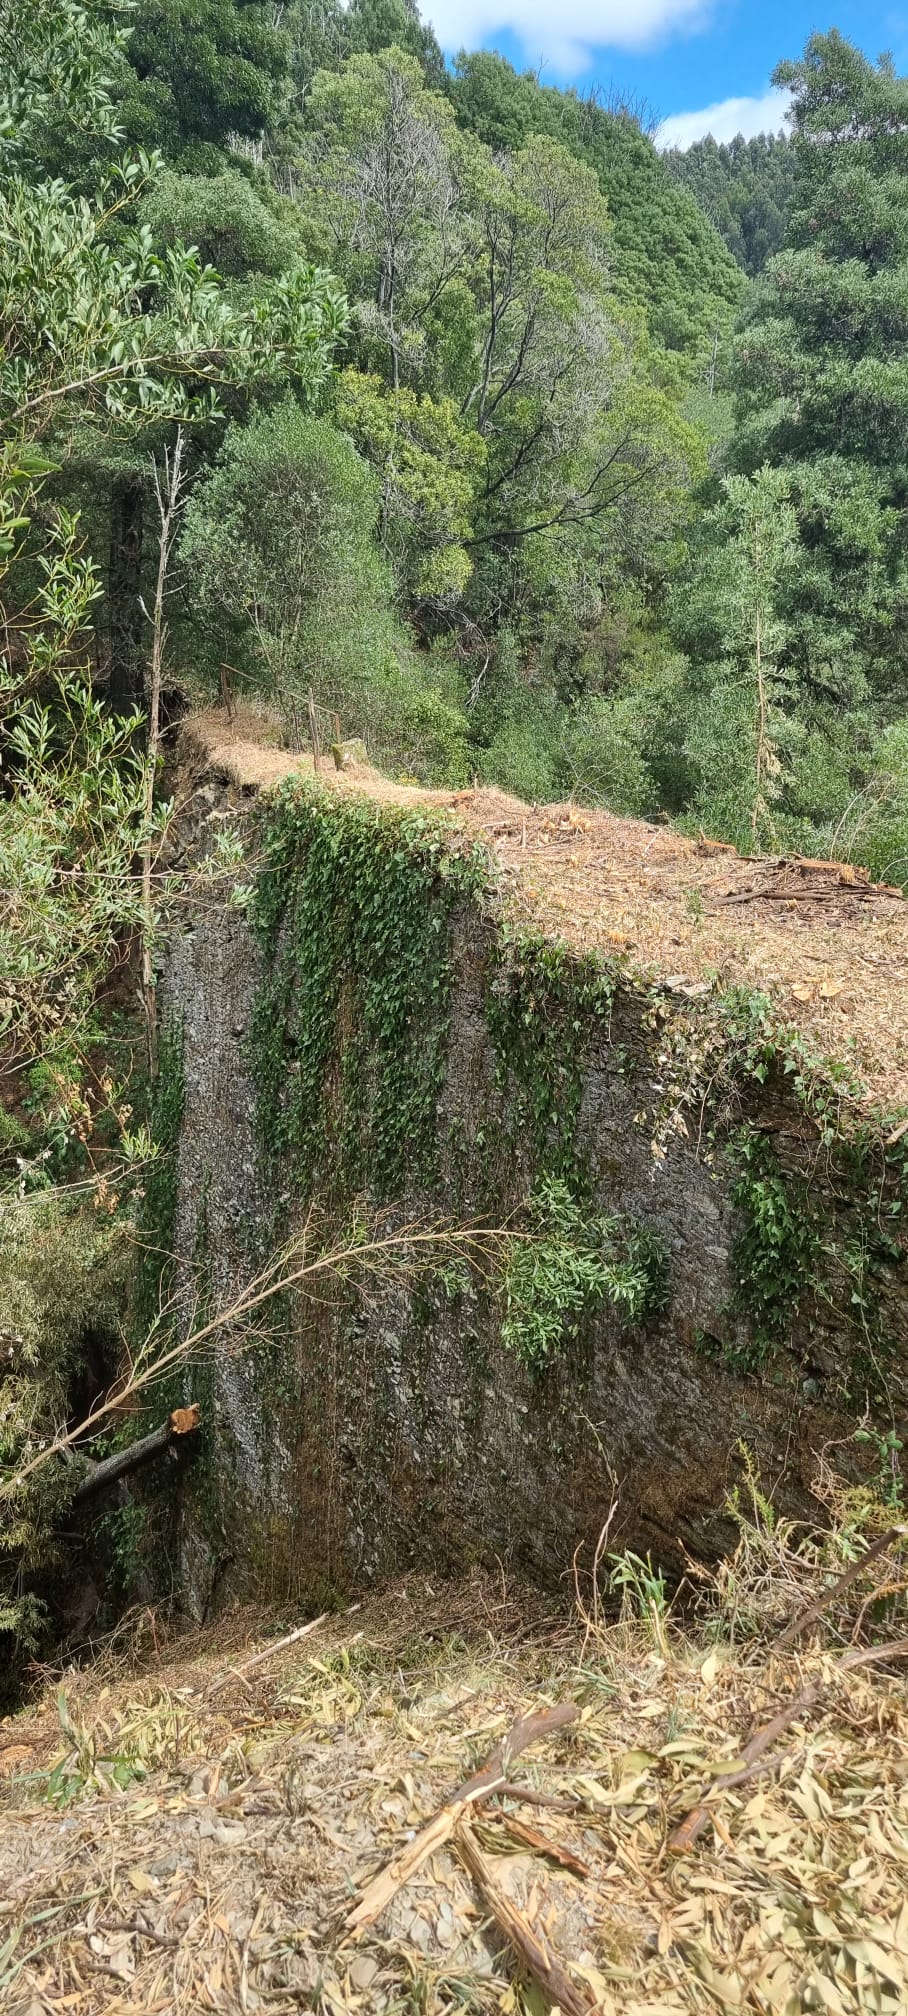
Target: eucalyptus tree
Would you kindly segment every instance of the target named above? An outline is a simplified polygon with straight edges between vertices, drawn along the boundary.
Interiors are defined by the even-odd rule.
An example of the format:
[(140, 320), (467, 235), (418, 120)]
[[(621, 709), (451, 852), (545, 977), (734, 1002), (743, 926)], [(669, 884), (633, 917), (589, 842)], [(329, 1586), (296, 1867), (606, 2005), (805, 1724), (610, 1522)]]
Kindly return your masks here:
[(766, 461), (786, 471), (804, 548), (804, 563), (787, 606), (790, 657), (811, 690), (856, 704), (867, 693), (885, 708), (908, 699), (908, 484), (905, 448), (908, 396), (908, 79), (897, 76), (889, 59), (873, 64), (835, 33), (811, 38), (801, 61), (780, 65), (775, 81), (790, 90), (796, 174), (786, 249), (768, 263), (737, 345), (738, 404), (737, 459), (750, 470)]
[(425, 362), (427, 321), (456, 274), (463, 271), (467, 244), (467, 218), (458, 175), (458, 142), (452, 109), (444, 98), (427, 89), (419, 61), (394, 45), (377, 55), (354, 54), (339, 75), (325, 70), (315, 78), (306, 108), (307, 130), (301, 165), (305, 181), (302, 199), (332, 261), (348, 285), (366, 355), (381, 359), (393, 388), (419, 373)]

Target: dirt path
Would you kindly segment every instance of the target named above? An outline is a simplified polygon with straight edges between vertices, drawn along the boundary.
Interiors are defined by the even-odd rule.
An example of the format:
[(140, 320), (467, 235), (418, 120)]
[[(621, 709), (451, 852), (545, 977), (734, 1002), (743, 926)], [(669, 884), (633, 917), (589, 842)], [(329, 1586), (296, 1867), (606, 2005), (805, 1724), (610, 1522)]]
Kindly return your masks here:
[[(327, 788), (365, 793), (381, 803), (430, 805), (451, 812), (462, 829), (487, 843), (503, 871), (509, 903), (529, 923), (585, 951), (593, 948), (624, 957), (629, 971), (691, 995), (735, 985), (763, 992), (823, 1053), (857, 1071), (869, 1098), (890, 1110), (908, 1106), (908, 907), (900, 891), (872, 884), (862, 870), (831, 862), (744, 857), (709, 840), (692, 841), (669, 827), (570, 805), (531, 807), (492, 788), (453, 792), (423, 790), (389, 781), (367, 765), (339, 773), (328, 758), (319, 772)], [(245, 709), (231, 724), (216, 711), (194, 717), (184, 732), (214, 768), (245, 789), (264, 788), (296, 773), (312, 772), (311, 758), (293, 756), (260, 739), (268, 725)]]

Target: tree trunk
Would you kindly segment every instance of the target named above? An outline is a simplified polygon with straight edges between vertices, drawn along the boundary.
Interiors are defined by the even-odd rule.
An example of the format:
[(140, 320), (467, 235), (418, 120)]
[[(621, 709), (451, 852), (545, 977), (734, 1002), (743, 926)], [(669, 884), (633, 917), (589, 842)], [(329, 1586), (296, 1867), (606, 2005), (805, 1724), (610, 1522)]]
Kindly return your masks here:
[(141, 602), (144, 513), (144, 492), (142, 479), (130, 474), (116, 479), (111, 498), (111, 529), (109, 567), (109, 599), (110, 669), (108, 695), (111, 711), (125, 715), (142, 708), (144, 681), (144, 623)]
[(186, 1408), (175, 1409), (160, 1426), (141, 1439), (93, 1465), (80, 1482), (71, 1501), (75, 1506), (141, 1467), (151, 1459), (171, 1446), (175, 1440), (194, 1433), (198, 1427), (199, 1410), (197, 1404)]

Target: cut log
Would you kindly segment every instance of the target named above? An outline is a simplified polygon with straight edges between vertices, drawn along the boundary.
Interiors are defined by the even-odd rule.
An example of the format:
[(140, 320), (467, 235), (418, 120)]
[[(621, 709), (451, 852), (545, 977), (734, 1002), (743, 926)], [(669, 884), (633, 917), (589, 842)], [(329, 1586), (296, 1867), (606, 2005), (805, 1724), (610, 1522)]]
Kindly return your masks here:
[(534, 1852), (549, 1859), (582, 1879), (588, 1879), (591, 1873), (590, 1868), (579, 1856), (510, 1813), (496, 1811), (494, 1816), (497, 1824), (514, 1839)]
[(92, 1465), (77, 1486), (72, 1502), (78, 1504), (138, 1469), (171, 1446), (175, 1441), (195, 1433), (199, 1424), (199, 1407), (195, 1405), (174, 1409), (163, 1423), (144, 1437)]

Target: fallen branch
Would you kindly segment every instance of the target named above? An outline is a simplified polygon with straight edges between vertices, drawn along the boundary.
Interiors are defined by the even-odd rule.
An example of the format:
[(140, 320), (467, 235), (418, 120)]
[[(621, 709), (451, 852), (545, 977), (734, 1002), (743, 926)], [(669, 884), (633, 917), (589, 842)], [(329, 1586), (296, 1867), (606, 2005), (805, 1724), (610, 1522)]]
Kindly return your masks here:
[(199, 1424), (199, 1409), (197, 1403), (189, 1407), (174, 1409), (163, 1423), (144, 1437), (116, 1451), (107, 1458), (92, 1464), (77, 1486), (71, 1503), (76, 1505), (141, 1467), (154, 1457), (170, 1448), (175, 1440), (195, 1433)]
[(495, 1812), (495, 1820), (515, 1840), (553, 1861), (584, 1880), (591, 1875), (590, 1868), (581, 1858), (510, 1813)]
[(499, 1799), (509, 1799), (542, 1808), (565, 1813), (575, 1812), (583, 1806), (583, 1800), (572, 1796), (561, 1796), (537, 1790), (530, 1787), (506, 1781), (495, 1788), (495, 1796)]
[(868, 1564), (889, 1550), (896, 1540), (908, 1534), (908, 1526), (896, 1525), (890, 1528), (868, 1547), (858, 1560), (850, 1565), (831, 1587), (814, 1600), (788, 1625), (774, 1642), (773, 1650), (781, 1649), (793, 1641), (812, 1622), (819, 1618), (834, 1601), (859, 1579)]
[(498, 1885), (485, 1859), (470, 1825), (463, 1819), (456, 1830), (455, 1845), (466, 1867), (474, 1879), (486, 1905), (500, 1931), (516, 1953), (522, 1965), (563, 2016), (587, 2016), (596, 2007), (591, 1992), (576, 1987), (549, 1946), (511, 1899)]
[[(741, 1750), (742, 1767), (740, 1771), (713, 1780), (700, 1803), (691, 1810), (669, 1838), (668, 1846), (671, 1853), (682, 1854), (689, 1850), (711, 1818), (711, 1807), (706, 1801), (752, 1774), (749, 1768), (764, 1756), (776, 1739), (787, 1731), (793, 1722), (809, 1711), (828, 1690), (839, 1674), (891, 1658), (908, 1657), (908, 1637), (879, 1646), (851, 1651), (837, 1661), (833, 1675), (821, 1678), (800, 1691), (767, 1723), (755, 1729)], [(764, 1769), (779, 1762), (774, 1758), (766, 1761)]]
[(502, 1741), (493, 1752), (482, 1769), (450, 1795), (450, 1802), (473, 1799), (492, 1789), (502, 1790), (502, 1781), (507, 1782), (507, 1771), (511, 1763), (538, 1739), (552, 1734), (576, 1720), (580, 1712), (576, 1702), (566, 1701), (547, 1709), (516, 1720)]
[(506, 1228), (422, 1228), (415, 1226), (369, 1240), (351, 1239), (350, 1243), (307, 1260), (305, 1238), (290, 1243), (227, 1305), (204, 1324), (153, 1357), (149, 1355), (156, 1336), (162, 1332), (167, 1313), (163, 1310), (145, 1341), (136, 1366), (103, 1399), (94, 1403), (85, 1416), (35, 1453), (15, 1471), (0, 1479), (0, 1503), (16, 1494), (32, 1474), (95, 1431), (100, 1424), (178, 1364), (199, 1353), (201, 1345), (211, 1348), (222, 1332), (229, 1334), (278, 1296), (326, 1274), (331, 1278), (348, 1278), (354, 1273), (381, 1275), (397, 1263), (417, 1268), (420, 1256), (450, 1250), (466, 1254), (468, 1264), (478, 1267), (480, 1256), (506, 1250), (525, 1235)]
[(344, 1922), (347, 1932), (358, 1932), (376, 1921), (393, 1897), (432, 1854), (449, 1841), (471, 1807), (505, 1785), (510, 1763), (540, 1737), (553, 1733), (576, 1719), (580, 1711), (574, 1702), (566, 1702), (516, 1721), (480, 1771), (457, 1788), (407, 1846), (370, 1881)]
[[(313, 1620), (295, 1629), (281, 1638), (271, 1643), (248, 1659), (229, 1667), (202, 1691), (209, 1696), (215, 1695), (233, 1679), (245, 1680), (246, 1675), (289, 1647), (313, 1634), (328, 1618), (332, 1613), (322, 1613)], [(350, 1617), (361, 1608), (361, 1604), (354, 1604), (344, 1615)]]

